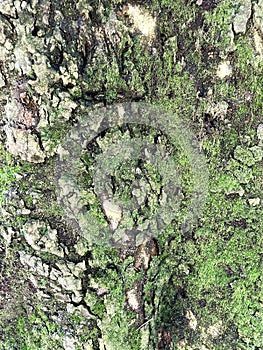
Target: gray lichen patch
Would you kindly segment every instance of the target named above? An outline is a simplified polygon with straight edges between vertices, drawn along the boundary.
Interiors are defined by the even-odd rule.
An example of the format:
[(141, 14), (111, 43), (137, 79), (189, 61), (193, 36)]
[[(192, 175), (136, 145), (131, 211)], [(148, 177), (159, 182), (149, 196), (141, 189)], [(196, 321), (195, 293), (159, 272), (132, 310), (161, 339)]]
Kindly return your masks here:
[(1, 72), (0, 73), (0, 88), (4, 87), (6, 85), (5, 82), (4, 78)]
[(232, 69), (230, 63), (230, 61), (222, 61), (218, 66), (216, 74), (220, 79), (223, 79), (231, 75), (232, 73)]
[(257, 31), (258, 29), (261, 33), (262, 35), (263, 31), (263, 22), (261, 14), (262, 14), (263, 8), (263, 1), (261, 0), (258, 1), (258, 2), (254, 4), (254, 21)]
[(235, 33), (238, 34), (240, 33), (245, 34), (246, 30), (247, 23), (250, 17), (251, 17), (252, 9), (252, 5), (250, 0), (247, 0), (242, 3), (241, 4), (237, 14), (235, 15), (234, 22), (233, 24)]
[(118, 227), (120, 222), (122, 218), (122, 210), (120, 206), (111, 202), (111, 201), (108, 200), (106, 198), (102, 203), (102, 207), (105, 213), (105, 214), (110, 222), (110, 223), (112, 230), (114, 230)]
[(39, 108), (36, 96), (32, 96), (30, 89), (22, 80), (16, 81), (12, 90), (11, 91), (10, 101), (7, 101), (5, 108), (5, 115), (7, 122), (11, 125), (21, 129), (25, 129), (36, 128), (39, 121), (39, 117), (38, 112)]
[[(31, 281), (40, 292), (40, 294), (46, 298), (50, 298), (50, 292), (54, 296), (59, 298), (59, 300), (66, 302), (72, 302), (77, 303), (81, 302), (83, 297), (82, 286), (82, 282), (80, 274), (84, 270), (82, 265), (70, 269), (67, 264), (63, 263), (63, 261), (58, 262), (52, 267), (48, 264), (43, 262), (41, 258), (21, 251), (19, 253), (21, 262), (24, 266), (28, 267)], [(65, 296), (62, 298), (63, 294)]]
[(257, 128), (257, 136), (259, 140), (260, 145), (261, 144), (263, 140), (263, 124), (259, 124)]
[(263, 157), (263, 152), (262, 147), (256, 146), (255, 146), (248, 148), (244, 148), (241, 146), (237, 146), (237, 147), (235, 150), (234, 157), (242, 163), (243, 163), (248, 166), (251, 166), (255, 164), (256, 163), (261, 161)]
[(7, 138), (7, 146), (10, 153), (24, 160), (34, 163), (40, 163), (44, 162), (46, 157), (44, 153), (40, 147), (38, 137), (29, 130), (22, 130), (15, 128), (6, 127), (5, 130)]
[(64, 257), (64, 253), (62, 248), (60, 247), (58, 243), (57, 230), (51, 228), (43, 222), (35, 221), (37, 222), (31, 222), (27, 224), (23, 227), (24, 236), (27, 242), (34, 250), (39, 251), (47, 252), (62, 258)]
[(123, 14), (127, 15), (133, 23), (135, 30), (139, 30), (144, 37), (150, 41), (154, 39), (156, 34), (156, 18), (155, 18), (143, 8), (137, 5), (133, 5), (129, 3), (123, 7)]
[(259, 2), (254, 4), (253, 9), (253, 36), (256, 52), (259, 56), (261, 63), (263, 60), (263, 40), (262, 36), (263, 30), (263, 23), (261, 14), (263, 10), (263, 2), (259, 0)]

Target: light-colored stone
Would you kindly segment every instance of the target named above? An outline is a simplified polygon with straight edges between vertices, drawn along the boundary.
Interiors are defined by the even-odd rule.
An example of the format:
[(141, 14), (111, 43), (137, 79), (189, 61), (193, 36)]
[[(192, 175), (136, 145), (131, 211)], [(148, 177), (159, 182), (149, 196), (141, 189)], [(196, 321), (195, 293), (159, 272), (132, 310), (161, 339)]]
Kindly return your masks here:
[(86, 343), (82, 343), (83, 350), (93, 350), (94, 348), (92, 344), (92, 340), (88, 340)]
[(6, 61), (6, 57), (7, 57), (9, 53), (8, 50), (7, 50), (3, 47), (1, 47), (0, 54), (0, 60), (2, 61)]
[(61, 117), (62, 117), (66, 120), (67, 120), (72, 116), (72, 112), (78, 107), (77, 103), (73, 101), (71, 95), (65, 92), (61, 92), (59, 95), (60, 101), (61, 101), (59, 104), (58, 109), (62, 110)]
[(31, 274), (29, 277), (29, 279), (33, 285), (37, 290), (38, 287), (38, 282), (35, 276)]
[(140, 206), (145, 203), (145, 201), (150, 190), (150, 184), (145, 181), (146, 180), (141, 179), (138, 182), (137, 186), (132, 190), (132, 194), (136, 199), (139, 206)]
[(257, 64), (258, 66), (258, 61), (261, 62), (263, 61), (263, 15), (262, 17), (263, 9), (263, 0), (259, 0), (258, 2), (254, 4), (254, 14), (253, 18), (254, 26), (253, 35), (254, 39), (254, 43), (256, 51), (259, 55), (258, 59), (255, 57), (254, 61), (256, 66)]
[(66, 276), (70, 276), (71, 274), (71, 273), (67, 265), (62, 261), (58, 262), (57, 261), (56, 265), (58, 269), (59, 269), (62, 274), (62, 275)]
[[(179, 350), (184, 350), (188, 349), (186, 348), (188, 344), (188, 343), (187, 339), (183, 339), (178, 342), (176, 344), (177, 347), (175, 347)], [(189, 348), (189, 350), (192, 350), (192, 348)]]
[(83, 239), (85, 238), (80, 238), (78, 242), (74, 245), (74, 248), (77, 254), (81, 256), (84, 256), (86, 253), (88, 249), (88, 247), (87, 242)]
[(22, 208), (17, 210), (17, 215), (28, 215), (32, 212), (30, 210), (25, 208)]
[(87, 318), (94, 318), (83, 305), (78, 305), (80, 306), (75, 307), (75, 310), (81, 314), (83, 316)]
[(72, 293), (71, 298), (72, 302), (76, 303), (80, 303), (83, 298), (83, 294), (79, 291), (75, 290), (73, 294)]
[(4, 26), (1, 26), (0, 29), (0, 42), (1, 46), (5, 43), (6, 39), (6, 36), (4, 32)]
[(89, 3), (85, 0), (78, 0), (76, 4), (76, 9), (83, 15), (85, 15), (85, 18), (89, 18), (89, 14), (91, 10), (92, 12), (92, 8)]
[(16, 60), (15, 64), (15, 68), (22, 74), (30, 74), (30, 73), (32, 70), (32, 65), (31, 63), (29, 54), (25, 48), (24, 50), (22, 46), (19, 47), (15, 48), (14, 53)]
[(56, 284), (52, 282), (51, 283), (50, 281), (49, 286), (52, 290), (54, 294), (55, 293), (61, 292), (62, 288), (61, 290), (61, 287)]

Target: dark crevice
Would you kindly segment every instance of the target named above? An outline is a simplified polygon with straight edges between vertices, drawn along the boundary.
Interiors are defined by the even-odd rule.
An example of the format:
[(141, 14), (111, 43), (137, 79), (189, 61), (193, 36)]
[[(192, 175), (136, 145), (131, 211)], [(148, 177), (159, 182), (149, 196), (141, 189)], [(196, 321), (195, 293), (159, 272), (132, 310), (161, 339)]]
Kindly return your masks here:
[(32, 134), (37, 136), (38, 141), (39, 145), (40, 148), (43, 153), (45, 150), (43, 146), (42, 140), (41, 137), (41, 133), (35, 129), (32, 129)]

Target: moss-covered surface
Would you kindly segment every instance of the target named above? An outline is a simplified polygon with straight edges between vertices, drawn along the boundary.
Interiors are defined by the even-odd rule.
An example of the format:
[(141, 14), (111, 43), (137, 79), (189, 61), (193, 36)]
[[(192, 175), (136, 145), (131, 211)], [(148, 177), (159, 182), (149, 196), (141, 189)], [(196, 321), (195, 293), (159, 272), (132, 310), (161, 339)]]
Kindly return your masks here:
[[(154, 0), (149, 2), (135, 1), (59, 1), (35, 2), (22, 7), (17, 2), (15, 14), (6, 4), (0, 14), (4, 29), (0, 69), (4, 82), (1, 93), (0, 204), (1, 211), (0, 244), (0, 349), (131, 349), (249, 349), (254, 350), (263, 348), (262, 225), (263, 218), (262, 149), (263, 95), (263, 29), (256, 20), (261, 1), (251, 1), (251, 12), (247, 17), (246, 33), (236, 33), (233, 24), (243, 2), (219, 1)], [(121, 125), (101, 134), (89, 144), (81, 160), (82, 168), (78, 181), (87, 206), (100, 225), (107, 225), (105, 214), (94, 190), (92, 181), (97, 157), (116, 141), (139, 137), (162, 145), (178, 164), (181, 176), (183, 195), (180, 209), (169, 224), (149, 246), (126, 246), (116, 248), (90, 244), (63, 218), (63, 209), (57, 201), (54, 173), (59, 145), (72, 126), (87, 115), (87, 109), (92, 106), (103, 106), (126, 101), (147, 102), (163, 108), (181, 118), (195, 134), (205, 157), (209, 174), (208, 197), (198, 221), (186, 232), (180, 230), (191, 193), (192, 178), (187, 154), (171, 146), (167, 137), (157, 130), (141, 126)], [(160, 205), (161, 177), (147, 162), (128, 161), (120, 164), (112, 180), (115, 196), (127, 203), (133, 198), (129, 190), (134, 181), (146, 184), (139, 192), (147, 194), (147, 203), (126, 218), (125, 225), (140, 224), (155, 213)], [(15, 124), (22, 133), (31, 132), (39, 139), (40, 149), (37, 154), (46, 159), (40, 164), (29, 163), (23, 151), (17, 153), (8, 143), (6, 128)], [(154, 35), (148, 38), (132, 23), (130, 6), (138, 6), (156, 21)], [(24, 231), (40, 221), (48, 227), (37, 234), (43, 246), (30, 242)], [(23, 106), (23, 115), (11, 116), (6, 105), (17, 111), (10, 102), (16, 95), (17, 106)], [(46, 244), (54, 236), (64, 255), (59, 256)], [(40, 120), (37, 126), (31, 125), (33, 107), (37, 106)], [(72, 277), (66, 286), (59, 280), (61, 276), (66, 279)], [(17, 79), (22, 79), (26, 87), (17, 86)], [(25, 264), (34, 256), (34, 264)], [(145, 256), (151, 259), (145, 263)], [(129, 296), (133, 293), (135, 301)]]

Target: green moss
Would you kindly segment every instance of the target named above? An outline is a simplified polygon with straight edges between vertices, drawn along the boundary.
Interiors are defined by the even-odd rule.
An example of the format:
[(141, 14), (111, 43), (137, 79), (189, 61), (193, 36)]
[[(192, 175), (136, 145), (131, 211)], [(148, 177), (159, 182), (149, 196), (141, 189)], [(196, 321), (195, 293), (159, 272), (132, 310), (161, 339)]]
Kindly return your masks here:
[(14, 160), (10, 153), (7, 152), (1, 144), (0, 146), (0, 165), (1, 163), (0, 172), (0, 205), (2, 205), (8, 196), (8, 192), (15, 183), (17, 179), (16, 175), (23, 171), (23, 170), (19, 164)]
[(104, 303), (103, 297), (99, 298), (98, 297), (96, 293), (97, 292), (89, 291), (86, 294), (85, 299), (84, 299), (87, 304), (95, 315), (99, 318), (101, 319), (105, 314), (106, 309)]
[(49, 350), (53, 348), (60, 349), (62, 348), (62, 342), (60, 337), (55, 337), (55, 335), (62, 335), (60, 327), (55, 323), (50, 321), (44, 313), (37, 308), (32, 314), (24, 315), (20, 315), (17, 320), (16, 324), (5, 328), (5, 332), (4, 341), (0, 340), (1, 349), (6, 350), (16, 349), (27, 350), (35, 350), (39, 349), (44, 350)]
[[(54, 150), (63, 139), (63, 138), (66, 134), (69, 128), (65, 128), (65, 124), (63, 123), (59, 124), (61, 125), (57, 124), (53, 127), (50, 126), (47, 126), (41, 129), (41, 140), (48, 143), (51, 150)], [(52, 116), (52, 118), (57, 118), (54, 116)]]
[[(70, 91), (73, 98), (91, 95), (108, 104), (119, 100), (136, 99), (145, 100), (165, 108), (188, 122), (201, 140), (200, 144), (205, 154), (210, 173), (209, 195), (201, 217), (190, 232), (184, 234), (180, 229), (193, 189), (193, 182), (189, 159), (184, 152), (171, 153), (178, 165), (185, 193), (180, 210), (169, 225), (159, 234), (158, 241), (160, 255), (152, 259), (143, 294), (146, 319), (154, 319), (149, 325), (152, 337), (152, 348), (156, 348), (159, 330), (166, 326), (175, 342), (186, 338), (191, 348), (228, 349), (249, 349), (262, 348), (262, 289), (261, 285), (262, 257), (262, 205), (249, 205), (249, 198), (262, 198), (262, 151), (257, 144), (256, 127), (262, 115), (263, 85), (262, 63), (256, 58), (250, 34), (234, 36), (234, 46), (230, 31), (232, 22), (239, 5), (229, 0), (219, 2), (207, 9), (192, 2), (164, 0), (148, 3), (150, 12), (157, 16), (158, 29), (157, 40), (153, 43), (154, 49), (142, 44), (140, 34), (129, 35), (122, 27), (120, 42), (115, 46), (109, 42), (107, 51), (97, 55), (88, 62), (84, 75), (79, 80), (79, 85)], [(142, 334), (135, 328), (136, 313), (127, 310), (125, 295), (135, 282), (142, 280), (144, 272), (136, 273), (132, 266), (133, 258), (129, 257), (121, 264), (118, 250), (94, 245), (88, 252), (89, 273), (88, 282), (107, 290), (104, 296), (97, 297), (96, 288), (88, 290), (85, 301), (101, 321), (104, 339), (116, 349), (142, 349)], [(36, 318), (24, 317), (18, 321), (16, 333), (20, 338), (19, 348), (34, 349), (35, 344), (41, 349), (49, 349), (46, 344), (55, 331), (54, 325), (49, 323), (42, 314)], [(92, 191), (92, 167), (97, 154), (83, 156), (88, 169), (80, 180), (88, 189), (85, 195), (91, 212), (96, 217), (98, 222), (106, 224), (99, 202)], [(134, 174), (129, 171), (137, 164), (121, 164), (116, 175), (117, 190), (116, 195), (127, 203), (131, 198), (129, 190)], [(11, 157), (4, 153), (1, 159), (0, 181), (2, 198), (16, 180), (15, 174), (19, 169)], [(61, 140), (65, 124), (59, 124), (62, 110), (55, 114), (50, 114), (50, 121), (55, 124), (40, 131), (44, 141), (51, 141), (55, 147)], [(61, 214), (55, 203), (55, 198), (42, 194), (35, 216), (49, 218)], [(40, 181), (34, 173), (25, 184), (20, 183), (21, 192), (32, 187), (53, 192), (49, 175)], [(222, 80), (216, 77), (216, 68), (224, 56), (229, 59), (233, 68), (232, 76)], [(150, 166), (144, 164), (145, 175), (155, 193), (159, 193), (161, 185), (160, 175)], [(112, 128), (111, 132), (103, 137), (101, 149), (106, 149), (112, 142), (112, 137), (118, 135), (121, 141), (128, 136), (118, 128)], [(227, 115), (208, 115), (207, 107), (223, 101), (228, 103)], [(111, 7), (122, 2), (115, 0), (102, 14), (95, 5), (92, 13), (101, 24), (107, 21)], [(198, 326), (196, 330), (190, 328), (185, 312), (190, 309), (194, 313)], [(86, 339), (101, 338), (97, 327), (87, 329)], [(214, 337), (205, 331), (210, 327), (221, 324), (218, 337)], [(149, 216), (158, 209), (158, 203), (152, 199), (150, 211), (142, 213)], [(138, 129), (133, 131), (135, 136), (153, 138), (153, 133), (144, 134)], [(62, 8), (69, 17), (75, 9), (68, 3)], [(11, 348), (16, 346), (11, 329), (8, 335)], [(26, 205), (32, 206), (30, 191), (25, 194)], [(208, 133), (206, 116), (214, 126)], [(141, 213), (135, 212), (133, 218), (139, 222)], [(47, 173), (52, 169), (52, 164), (45, 164)], [(23, 224), (26, 218), (19, 216), (16, 220)], [(167, 146), (169, 141), (162, 137), (161, 143)], [(208, 97), (208, 88), (213, 92)], [(38, 175), (44, 169), (39, 167)], [(46, 261), (51, 258), (45, 254)]]

